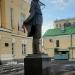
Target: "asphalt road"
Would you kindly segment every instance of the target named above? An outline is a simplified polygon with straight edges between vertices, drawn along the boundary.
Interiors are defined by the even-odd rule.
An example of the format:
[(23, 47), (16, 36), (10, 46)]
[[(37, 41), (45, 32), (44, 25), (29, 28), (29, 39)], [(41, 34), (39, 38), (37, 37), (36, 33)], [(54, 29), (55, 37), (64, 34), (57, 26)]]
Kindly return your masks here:
[(70, 61), (64, 63), (63, 61), (63, 63), (57, 62), (51, 63), (50, 68), (51, 66), (51, 71), (50, 69), (51, 75), (75, 75), (75, 63), (73, 62), (68, 62)]
[(0, 75), (24, 75), (24, 65), (20, 64), (11, 64), (9, 65), (1, 65), (0, 68)]
[[(69, 62), (64, 63), (56, 62), (51, 62), (49, 66), (50, 68), (49, 67), (50, 75), (75, 75), (75, 63), (74, 62), (68, 63)], [(24, 65), (20, 64), (15, 64), (17, 65), (1, 65), (0, 68), (0, 75), (24, 75)]]

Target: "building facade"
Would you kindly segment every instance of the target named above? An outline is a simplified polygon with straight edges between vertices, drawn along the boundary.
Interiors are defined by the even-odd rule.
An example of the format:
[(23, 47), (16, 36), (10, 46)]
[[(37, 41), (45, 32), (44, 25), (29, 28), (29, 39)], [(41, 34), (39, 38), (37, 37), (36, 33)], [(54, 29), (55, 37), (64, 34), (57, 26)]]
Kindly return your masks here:
[(21, 59), (25, 58), (25, 57), (27, 54), (31, 54), (32, 52), (32, 41), (31, 39), (33, 38), (27, 38), (27, 30), (24, 34), (22, 27), (23, 22), (27, 17), (29, 15), (30, 3), (29, 5), (28, 0), (0, 0), (0, 59), (3, 60), (17, 59)]
[[(46, 53), (50, 56), (48, 57), (51, 57), (55, 59), (75, 59), (75, 25), (74, 24), (75, 20), (73, 17), (73, 22), (71, 18), (71, 22), (69, 18), (69, 20), (69, 24), (70, 25), (66, 24), (66, 22), (68, 20), (68, 19), (65, 19), (64, 21), (65, 21), (64, 23), (63, 21), (64, 20), (59, 20), (60, 21), (55, 21), (55, 28), (53, 29), (46, 30), (48, 31), (44, 34), (43, 39), (43, 48), (45, 52)], [(60, 26), (61, 23), (61, 28)], [(63, 25), (65, 24), (66, 26)], [(58, 27), (57, 25), (58, 23)]]
[(75, 26), (75, 17), (73, 18), (63, 19), (59, 20), (55, 20), (54, 23), (54, 27), (56, 28), (60, 28), (72, 26)]

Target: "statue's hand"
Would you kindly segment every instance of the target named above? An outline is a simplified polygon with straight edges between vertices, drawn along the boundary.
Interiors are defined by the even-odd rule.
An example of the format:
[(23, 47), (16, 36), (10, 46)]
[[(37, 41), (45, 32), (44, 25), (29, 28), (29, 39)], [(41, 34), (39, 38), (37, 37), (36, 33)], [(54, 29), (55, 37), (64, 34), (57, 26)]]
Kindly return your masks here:
[(28, 25), (26, 21), (25, 22), (24, 20), (23, 25), (27, 26), (25, 25)]
[(22, 27), (24, 30), (24, 32), (27, 31), (29, 32), (30, 28), (30, 25), (28, 24), (24, 21)]

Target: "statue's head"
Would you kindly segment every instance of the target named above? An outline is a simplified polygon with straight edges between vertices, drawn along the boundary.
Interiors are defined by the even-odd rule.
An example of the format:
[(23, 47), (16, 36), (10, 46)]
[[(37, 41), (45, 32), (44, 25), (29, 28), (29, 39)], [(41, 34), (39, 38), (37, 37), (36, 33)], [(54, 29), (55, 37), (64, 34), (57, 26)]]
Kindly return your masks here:
[(32, 0), (38, 2), (40, 0)]

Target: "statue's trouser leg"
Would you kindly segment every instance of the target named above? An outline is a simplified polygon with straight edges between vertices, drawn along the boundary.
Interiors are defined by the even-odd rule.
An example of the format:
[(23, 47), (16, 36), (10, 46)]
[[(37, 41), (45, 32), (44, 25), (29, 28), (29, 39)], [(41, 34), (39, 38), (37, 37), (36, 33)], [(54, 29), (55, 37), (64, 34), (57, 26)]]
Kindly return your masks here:
[(37, 54), (39, 51), (39, 39), (33, 38), (33, 54)]
[(33, 36), (33, 54), (36, 54), (40, 52), (39, 43), (39, 41), (41, 37), (41, 25), (36, 25), (35, 28), (35, 32)]

